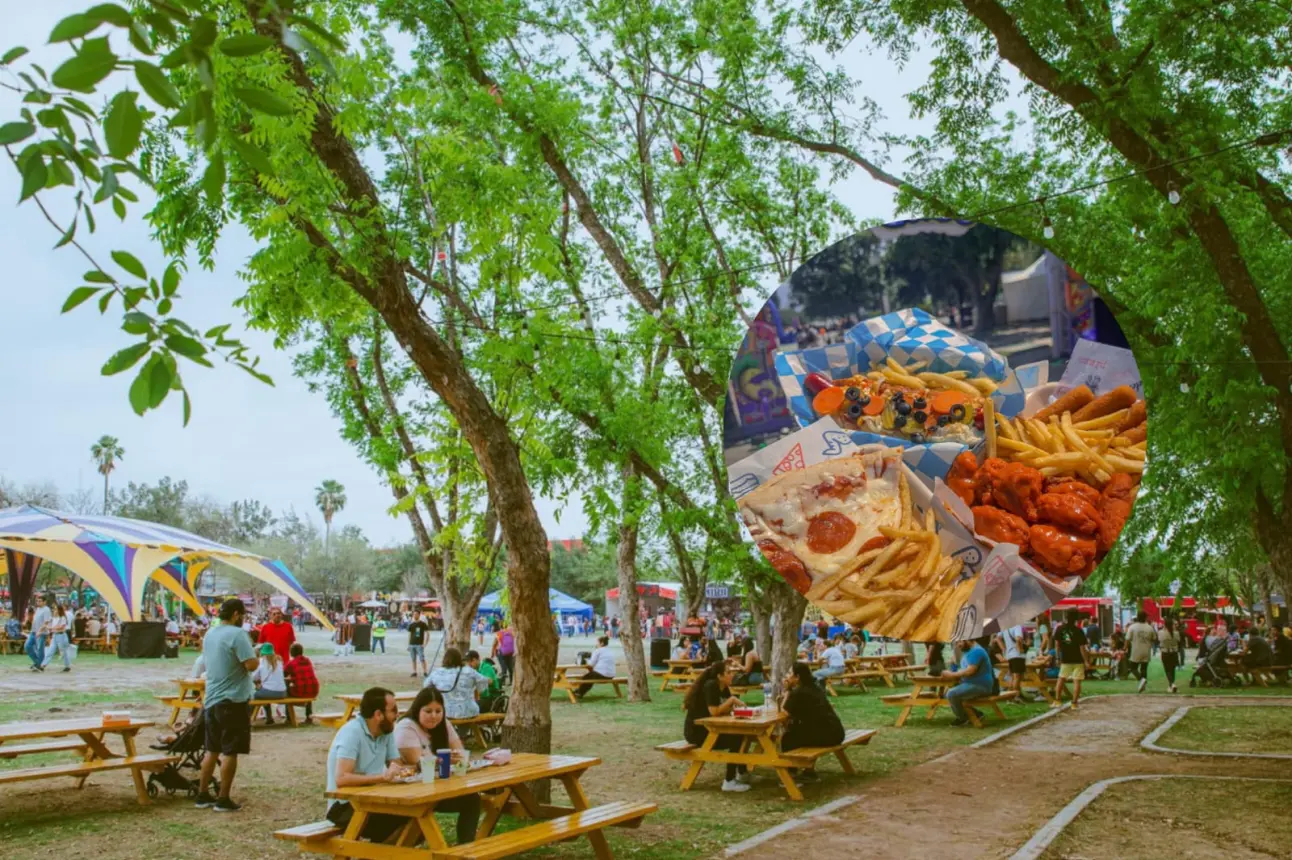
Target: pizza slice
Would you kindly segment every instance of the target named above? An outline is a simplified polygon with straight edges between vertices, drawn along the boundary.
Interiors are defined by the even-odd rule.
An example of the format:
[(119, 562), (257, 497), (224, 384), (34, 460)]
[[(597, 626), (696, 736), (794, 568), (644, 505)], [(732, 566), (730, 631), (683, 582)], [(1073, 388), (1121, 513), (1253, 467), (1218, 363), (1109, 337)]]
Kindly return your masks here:
[(884, 542), (880, 527), (898, 528), (903, 516), (899, 480), (901, 449), (886, 448), (859, 451), (850, 456), (829, 460), (778, 475), (739, 500), (740, 513), (758, 547), (775, 569), (800, 593), (806, 593), (817, 579), (835, 575), (877, 540)]

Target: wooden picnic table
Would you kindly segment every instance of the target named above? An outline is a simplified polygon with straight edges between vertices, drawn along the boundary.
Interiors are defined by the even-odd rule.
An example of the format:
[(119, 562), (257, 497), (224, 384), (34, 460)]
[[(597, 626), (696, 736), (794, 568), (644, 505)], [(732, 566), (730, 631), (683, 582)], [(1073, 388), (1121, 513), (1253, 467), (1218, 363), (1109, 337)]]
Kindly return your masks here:
[[(490, 745), (484, 733), (484, 727), (500, 722), (505, 718), (505, 714), (499, 713), (484, 712), (472, 717), (448, 718), (456, 730), (467, 730), (483, 750)], [(338, 729), (352, 718), (361, 703), (362, 694), (340, 694), (335, 697), (343, 702), (345, 707), (341, 715), (320, 715), (320, 721), (334, 726)], [(399, 691), (394, 694), (397, 704), (402, 705), (410, 704), (420, 691)]]
[(694, 682), (703, 672), (707, 662), (702, 659), (693, 660), (687, 659), (678, 660), (671, 659), (666, 661), (668, 670), (653, 673), (662, 679), (661, 691), (668, 691), (671, 687), (675, 688), (679, 684), (688, 684)]
[[(0, 724), (0, 758), (12, 759), (22, 755), (72, 752), (82, 756), (79, 762), (50, 764), (29, 768), (0, 770), (0, 784), (46, 778), (70, 777), (76, 779), (76, 788), (81, 788), (90, 775), (102, 771), (127, 769), (131, 772), (139, 803), (145, 805), (150, 803), (142, 772), (163, 770), (169, 763), (180, 761), (180, 756), (161, 754), (137, 755), (134, 738), (141, 730), (154, 726), (153, 722), (134, 718), (119, 724), (104, 725), (101, 717), (44, 721), (30, 721)], [(104, 742), (105, 735), (120, 735), (125, 751), (124, 755), (111, 751)], [(16, 742), (47, 739), (40, 743), (22, 744)]]
[[(1030, 689), (1039, 692), (1046, 701), (1051, 703), (1055, 702), (1053, 690), (1054, 681), (1045, 678), (1043, 672), (1050, 667), (1047, 659), (1034, 659), (1027, 662), (1026, 669), (1020, 684), (1020, 689)], [(1003, 686), (1001, 679), (1008, 670), (1008, 663), (996, 663), (997, 679)]]
[(895, 681), (898, 677), (928, 668), (926, 664), (912, 664), (908, 655), (904, 653), (895, 654), (861, 655), (850, 659), (849, 663), (856, 666), (858, 671), (877, 672), (879, 677), (887, 687), (892, 688), (896, 686)]
[(26, 642), (25, 638), (19, 638), (13, 639), (6, 637), (8, 636), (0, 632), (0, 654), (5, 654), (12, 650), (16, 654), (22, 653)]
[[(599, 860), (610, 860), (613, 856), (602, 829), (608, 826), (637, 826), (645, 815), (657, 810), (656, 804), (620, 802), (592, 808), (580, 782), (581, 777), (601, 760), (593, 758), (516, 753), (506, 765), (486, 767), (435, 781), (339, 788), (326, 796), (351, 803), (355, 813), (344, 832), (325, 821), (275, 833), (278, 838), (298, 842), (301, 851), (375, 860), (425, 860), (429, 858), (501, 858), (582, 835), (591, 843)], [(469, 794), (481, 794), (484, 812), (475, 842), (449, 847), (434, 814), (439, 803)], [(385, 814), (407, 817), (407, 823), (389, 843), (380, 845), (358, 839), (370, 814)], [(569, 808), (540, 803), (527, 784), (542, 779), (560, 779), (570, 801)], [(492, 832), (503, 813), (534, 822), (495, 837)], [(424, 837), (425, 845), (414, 847)]]
[[(585, 679), (581, 676), (589, 671), (591, 667), (581, 664), (556, 665), (554, 674), (553, 689), (564, 690), (568, 695), (572, 703), (577, 703), (581, 700), (575, 693), (576, 688), (584, 684), (612, 684), (616, 697), (622, 697), (621, 686), (627, 684), (627, 677)], [(579, 674), (568, 674), (577, 670)]]
[(173, 696), (156, 696), (159, 700), (172, 708), (168, 723), (172, 727), (178, 722), (182, 711), (196, 709), (201, 707), (206, 684), (205, 679), (195, 678), (178, 678), (173, 680), (178, 689), (177, 694)]
[[(927, 707), (926, 721), (932, 719), (938, 707), (950, 707), (945, 695), (948, 689), (961, 683), (964, 679), (939, 676), (912, 675), (910, 679), (914, 688), (908, 693), (883, 696), (880, 700), (885, 704), (901, 707), (901, 711), (895, 723), (895, 727), (902, 727), (915, 707)], [(990, 706), (1001, 720), (1006, 719), (999, 707), (999, 702), (1016, 698), (1016, 693), (1010, 691), (994, 696), (990, 695), (964, 701), (968, 719), (975, 728), (982, 728), (982, 722), (973, 709), (977, 706)]]
[[(779, 735), (789, 716), (783, 711), (771, 713), (761, 710), (752, 717), (723, 716), (699, 719), (694, 722), (704, 727), (707, 733), (704, 743), (697, 747), (684, 740), (656, 746), (670, 758), (690, 762), (689, 767), (681, 782), (681, 791), (689, 790), (695, 783), (706, 763), (726, 764), (742, 764), (751, 769), (768, 766), (774, 770), (790, 798), (797, 801), (804, 799), (790, 772), (791, 768), (811, 767), (817, 758), (832, 753), (836, 755), (844, 771), (850, 774), (856, 773), (846, 754), (848, 746), (868, 743), (875, 732), (871, 730), (854, 730), (846, 732), (843, 744), (826, 748), (803, 748), (782, 752), (779, 747)], [(741, 736), (740, 750), (733, 752), (713, 749), (719, 738), (724, 735)]]

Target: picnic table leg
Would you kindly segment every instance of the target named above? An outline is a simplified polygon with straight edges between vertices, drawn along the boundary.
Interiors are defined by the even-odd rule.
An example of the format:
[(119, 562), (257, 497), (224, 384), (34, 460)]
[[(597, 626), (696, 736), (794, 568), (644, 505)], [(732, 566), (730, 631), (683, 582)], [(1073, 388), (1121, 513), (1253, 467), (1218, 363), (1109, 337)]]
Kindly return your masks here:
[(889, 673), (886, 668), (883, 668), (883, 679), (887, 687), (892, 688), (896, 688), (892, 674)]
[(614, 689), (616, 696), (622, 698), (623, 695), (620, 689), (620, 685), (617, 683), (612, 684)]
[(913, 707), (912, 705), (908, 704), (901, 709), (895, 723), (895, 727), (901, 727), (904, 725), (912, 711)]
[(992, 702), (992, 707), (996, 716), (1002, 721), (1005, 721), (1006, 718), (1004, 714), (999, 705), (999, 702)]
[[(423, 817), (415, 820), (426, 842), (427, 847), (432, 850), (442, 849), (448, 846), (433, 811)], [(482, 833), (480, 839), (489, 834)]]
[[(803, 801), (804, 797), (795, 782), (787, 767), (776, 765), (772, 766), (791, 800), (798, 801)], [(780, 752), (775, 742), (769, 734), (764, 734), (757, 737), (758, 742), (765, 752), (774, 760), (780, 757)]]
[(288, 723), (293, 728), (298, 727), (298, 723), (295, 711), (295, 704), (285, 704)]
[(835, 754), (845, 774), (855, 774), (856, 772), (851, 762), (846, 753), (845, 749), (836, 750)]
[(487, 742), (480, 724), (476, 724), (472, 726), (474, 737), (477, 743), (479, 743), (482, 749), (488, 749)]
[[(482, 798), (485, 814), (478, 831), (477, 839), (487, 838), (491, 833), (512, 795), (512, 787), (507, 787), (498, 794), (495, 799), (490, 799), (486, 796)], [(429, 817), (434, 821), (433, 815)]]
[[(566, 774), (559, 777), (573, 807), (577, 810), (585, 810), (590, 808), (589, 801), (579, 782), (579, 774)], [(601, 831), (595, 830), (585, 834), (592, 845), (598, 860), (612, 860), (613, 855), (605, 836)]]
[(977, 715), (971, 703), (966, 702), (965, 705), (966, 716), (975, 729), (984, 727), (981, 720)]
[(832, 677), (827, 677), (825, 680), (825, 688), (831, 697), (838, 697), (838, 694), (834, 687)]
[[(690, 765), (681, 783), (681, 790), (686, 791), (692, 788), (703, 768), (705, 763), (702, 759), (696, 758)], [(703, 744), (694, 754), (698, 755), (711, 752), (719, 736), (719, 735), (710, 730)]]

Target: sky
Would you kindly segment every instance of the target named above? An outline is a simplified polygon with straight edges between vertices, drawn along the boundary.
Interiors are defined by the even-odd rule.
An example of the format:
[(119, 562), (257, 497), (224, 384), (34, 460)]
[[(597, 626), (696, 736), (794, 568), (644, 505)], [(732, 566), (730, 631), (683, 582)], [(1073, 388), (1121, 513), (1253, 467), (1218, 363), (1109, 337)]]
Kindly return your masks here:
[[(65, 494), (85, 487), (101, 494), (102, 484), (89, 455), (90, 445), (103, 434), (117, 436), (126, 452), (110, 480), (152, 483), (165, 476), (188, 481), (191, 492), (225, 502), (254, 498), (281, 512), (292, 507), (319, 520), (313, 490), (325, 478), (343, 483), (349, 501), (334, 523), (358, 525), (375, 545), (388, 545), (412, 539), (405, 518), (390, 515), (391, 492), (340, 436), (340, 426), (321, 394), (313, 394), (291, 373), (291, 355), (274, 349), (270, 336), (248, 330), (232, 303), (243, 291), (238, 272), (256, 248), (253, 239), (242, 229), (229, 229), (218, 246), (214, 273), (193, 266), (182, 282), (177, 315), (199, 329), (232, 322), (231, 334), (247, 343), (276, 384), (270, 388), (230, 365), (207, 369), (180, 362), (193, 403), (192, 422), (183, 428), (179, 398), (171, 397), (162, 409), (137, 417), (126, 398), (132, 373), (104, 378), (98, 370), (111, 354), (133, 341), (119, 329), (119, 310), (101, 318), (92, 301), (64, 316), (58, 311), (89, 265), (73, 248), (52, 250), (60, 235), (29, 201), (18, 207), (19, 177), (8, 165), (0, 166), (0, 256), (4, 269), (0, 287), (0, 387), (8, 412), (0, 423), (0, 478), (18, 484), (53, 482)], [(928, 123), (911, 121), (903, 95), (924, 80), (928, 57), (917, 53), (901, 74), (881, 52), (869, 56), (854, 43), (845, 66), (889, 117), (882, 129), (903, 135), (928, 130)], [(67, 49), (41, 47), (59, 19), (91, 4), (87, 1), (47, 0), (41, 3), (9, 4), (0, 51), (22, 44), (50, 71)], [(167, 262), (150, 239), (137, 204), (123, 223), (104, 209), (96, 234), (78, 233), (98, 260), (106, 260), (113, 249), (129, 249), (152, 271), (162, 272)], [(858, 219), (891, 218), (895, 214), (892, 191), (857, 172), (836, 189)], [(580, 498), (537, 498), (538, 510), (551, 539), (583, 536), (587, 526)], [(0, 123), (16, 116), (17, 98), (0, 94)]]

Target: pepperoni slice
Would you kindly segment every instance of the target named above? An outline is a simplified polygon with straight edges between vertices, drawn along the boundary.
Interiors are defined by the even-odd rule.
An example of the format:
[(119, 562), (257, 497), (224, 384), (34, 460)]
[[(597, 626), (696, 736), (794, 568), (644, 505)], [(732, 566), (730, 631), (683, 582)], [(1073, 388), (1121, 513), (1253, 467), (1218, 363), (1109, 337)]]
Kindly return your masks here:
[(812, 552), (822, 554), (834, 553), (846, 546), (856, 533), (856, 526), (848, 517), (839, 512), (827, 511), (813, 517), (807, 527), (807, 545)]
[(878, 549), (888, 546), (891, 542), (891, 539), (883, 535), (879, 535), (870, 539), (863, 544), (859, 551), (859, 554), (867, 552), (871, 550)]
[(811, 578), (802, 562), (791, 553), (784, 550), (772, 541), (764, 541), (757, 544), (765, 557), (772, 566), (785, 580), (789, 585), (801, 594), (805, 594), (811, 587)]

